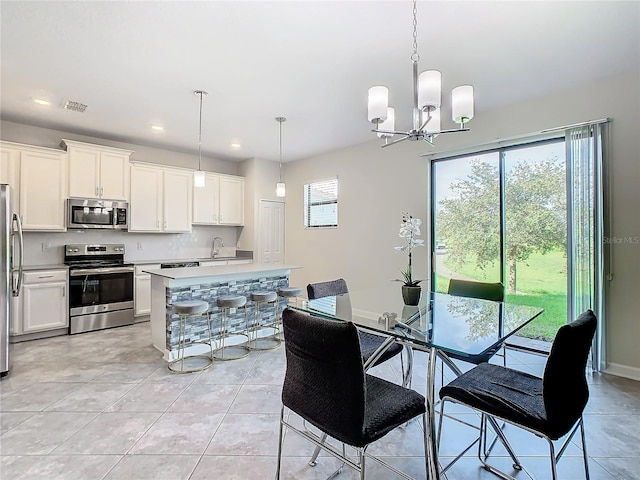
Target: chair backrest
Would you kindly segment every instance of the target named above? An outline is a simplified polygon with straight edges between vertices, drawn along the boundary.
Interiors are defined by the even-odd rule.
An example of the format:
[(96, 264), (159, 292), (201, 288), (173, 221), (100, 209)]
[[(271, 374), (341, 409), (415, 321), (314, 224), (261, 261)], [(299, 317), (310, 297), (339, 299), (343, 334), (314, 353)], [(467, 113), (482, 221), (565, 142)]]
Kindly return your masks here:
[(554, 340), (546, 365), (543, 377), (543, 397), (548, 420), (557, 426), (557, 430), (567, 432), (581, 416), (589, 396), (585, 370), (597, 323), (597, 319), (591, 310), (587, 310), (571, 323), (560, 327)]
[(504, 287), (502, 283), (487, 283), (455, 279), (451, 279), (449, 283), (448, 292), (451, 295), (489, 300), (501, 302), (504, 301)]
[(338, 440), (344, 441), (362, 436), (365, 411), (365, 378), (358, 334), (355, 325), (350, 322), (339, 322), (320, 318), (287, 308), (283, 313), (283, 323), (286, 357), (286, 372), (283, 384), (282, 399), (284, 405), (314, 425)]
[(328, 296), (339, 295), (349, 293), (345, 279), (340, 278), (339, 279), (330, 281), (308, 284), (307, 289), (308, 299), (311, 300)]

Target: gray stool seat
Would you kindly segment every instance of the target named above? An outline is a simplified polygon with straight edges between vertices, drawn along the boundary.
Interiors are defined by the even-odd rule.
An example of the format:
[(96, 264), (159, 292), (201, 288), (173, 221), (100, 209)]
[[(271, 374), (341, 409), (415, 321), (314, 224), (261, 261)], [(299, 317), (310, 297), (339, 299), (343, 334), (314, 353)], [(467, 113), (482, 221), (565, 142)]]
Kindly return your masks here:
[[(209, 314), (209, 306), (208, 302), (200, 300), (186, 300), (188, 301), (175, 302), (172, 306), (173, 313), (179, 317), (178, 351), (176, 358), (168, 362), (168, 369), (173, 372), (178, 373), (191, 373), (203, 370), (212, 366), (213, 362), (213, 342)], [(207, 329), (208, 338), (200, 340), (187, 340), (188, 336), (186, 331), (189, 318), (205, 317)], [(194, 344), (205, 344), (209, 346), (210, 355), (201, 354), (185, 355), (185, 348)], [(185, 367), (185, 359), (200, 359), (204, 360), (204, 364), (198, 367)]]
[(279, 297), (290, 298), (295, 297), (302, 296), (302, 289), (297, 287), (284, 287), (279, 289), (278, 289), (277, 293)]
[(217, 302), (218, 307), (231, 308), (235, 308), (242, 307), (246, 305), (246, 297), (242, 296), (234, 296), (228, 295), (230, 296), (224, 296), (218, 297)]
[(282, 310), (284, 309), (281, 305), (281, 301), (285, 300), (285, 306), (289, 304), (289, 299), (295, 299), (297, 304), (297, 299), (303, 295), (302, 289), (298, 287), (287, 286), (279, 288), (277, 292), (278, 298), (276, 305), (276, 316), (274, 337), (280, 340), (284, 340), (282, 328)]
[(261, 302), (268, 303), (277, 301), (277, 296), (276, 292), (270, 291), (266, 291), (262, 292), (251, 292), (251, 300), (255, 302)]
[(195, 315), (203, 313), (207, 311), (209, 307), (208, 301), (201, 301), (194, 300), (190, 301), (177, 302), (173, 304), (173, 310), (175, 314), (182, 315)]
[[(224, 295), (217, 298), (217, 305), (221, 311), (221, 325), (219, 337), (220, 345), (216, 350), (213, 357), (218, 360), (233, 360), (245, 357), (250, 353), (246, 345), (249, 339), (248, 332), (248, 319), (246, 307), (247, 300), (245, 296), (239, 295)], [(229, 311), (235, 308), (244, 308), (245, 326), (245, 330), (241, 332), (227, 332), (227, 323)], [(233, 336), (244, 336), (246, 339), (243, 343), (237, 344), (226, 345), (226, 338)]]

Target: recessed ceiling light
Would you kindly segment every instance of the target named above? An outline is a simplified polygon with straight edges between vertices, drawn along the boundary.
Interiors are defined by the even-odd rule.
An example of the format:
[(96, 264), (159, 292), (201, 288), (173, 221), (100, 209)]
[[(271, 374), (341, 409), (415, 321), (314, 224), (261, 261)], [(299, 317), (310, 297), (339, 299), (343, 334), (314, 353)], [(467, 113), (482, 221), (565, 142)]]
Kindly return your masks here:
[(50, 104), (50, 102), (46, 100), (38, 98), (34, 98), (33, 101), (37, 104), (43, 106), (49, 106)]
[(241, 144), (237, 143), (231, 143), (231, 148), (236, 149), (237, 149), (241, 148)]
[(160, 125), (151, 125), (151, 128), (152, 130), (160, 132), (164, 130), (164, 127)]

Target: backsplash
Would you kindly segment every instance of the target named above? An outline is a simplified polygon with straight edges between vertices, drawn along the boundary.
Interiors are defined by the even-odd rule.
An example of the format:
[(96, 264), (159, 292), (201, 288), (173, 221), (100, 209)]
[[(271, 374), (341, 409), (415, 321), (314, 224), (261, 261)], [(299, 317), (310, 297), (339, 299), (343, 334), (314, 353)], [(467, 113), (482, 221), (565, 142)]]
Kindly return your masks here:
[(239, 227), (201, 226), (194, 226), (192, 233), (161, 234), (90, 230), (77, 230), (60, 233), (24, 232), (25, 249), (24, 254), (24, 265), (39, 265), (62, 264), (64, 256), (64, 244), (108, 244), (123, 243), (125, 247), (125, 260), (132, 262), (150, 260), (206, 258), (211, 257), (212, 239), (217, 236), (222, 238), (225, 246), (236, 246)]

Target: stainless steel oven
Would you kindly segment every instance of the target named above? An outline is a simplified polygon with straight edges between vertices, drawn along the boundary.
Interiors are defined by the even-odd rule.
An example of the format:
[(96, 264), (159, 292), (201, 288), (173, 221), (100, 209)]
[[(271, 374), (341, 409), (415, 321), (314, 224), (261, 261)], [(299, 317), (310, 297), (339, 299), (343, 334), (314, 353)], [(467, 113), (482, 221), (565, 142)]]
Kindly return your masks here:
[(73, 334), (125, 325), (134, 324), (134, 266), (124, 262), (124, 245), (120, 244), (113, 245), (65, 245), (65, 262), (69, 267), (69, 304), (70, 322), (69, 333)]
[(70, 198), (67, 201), (67, 228), (72, 229), (107, 229), (126, 230), (128, 227), (128, 203), (123, 201), (113, 200), (85, 199)]

